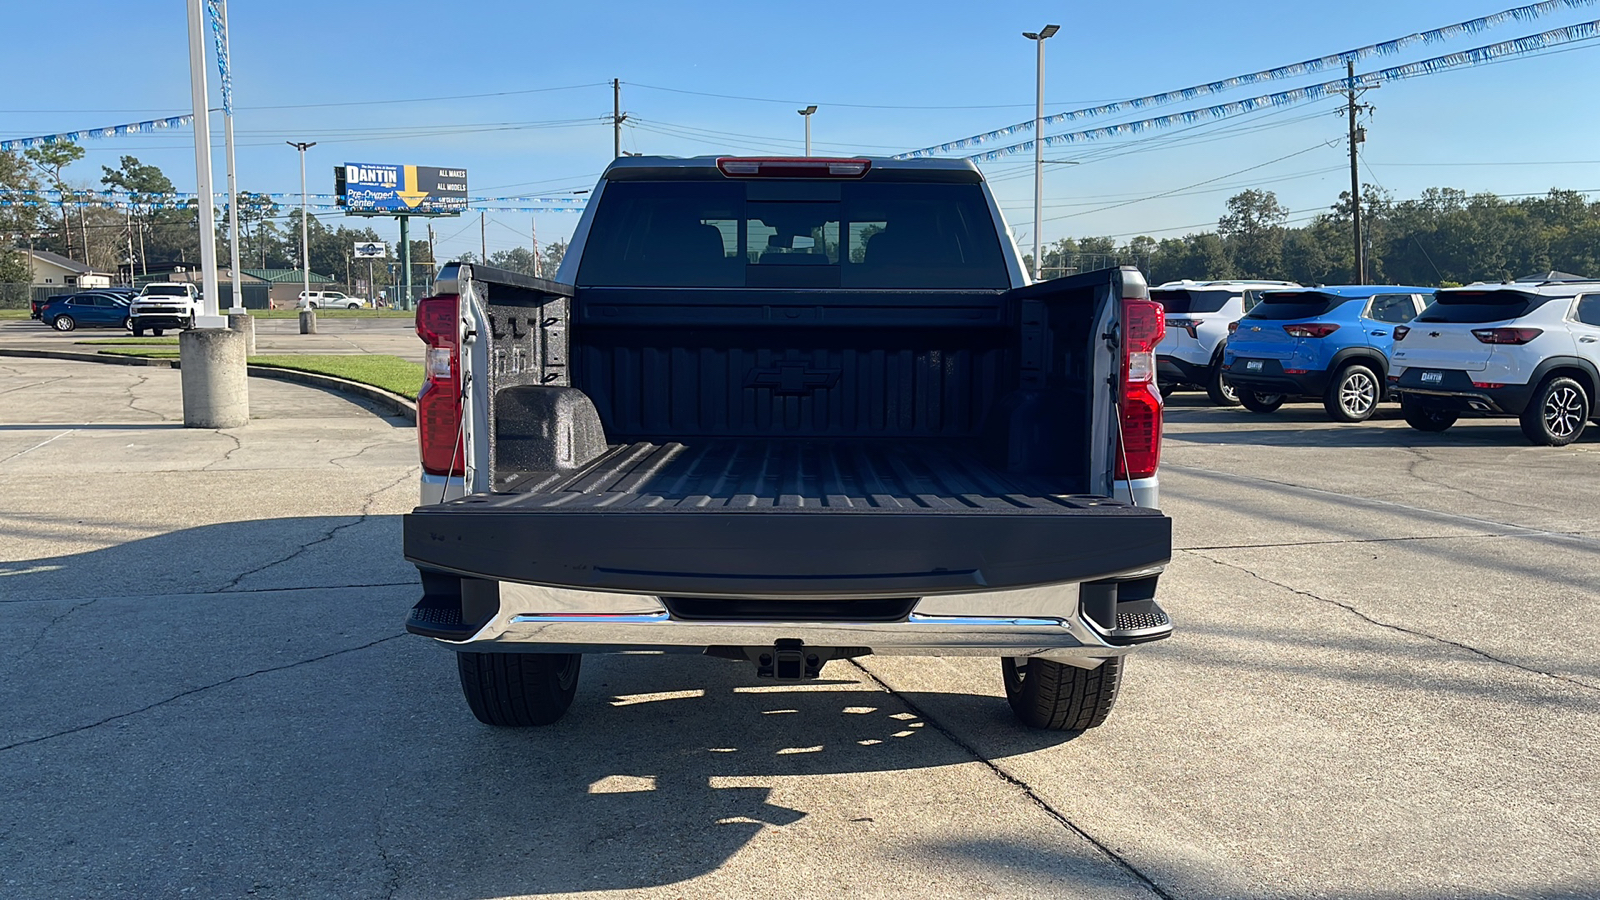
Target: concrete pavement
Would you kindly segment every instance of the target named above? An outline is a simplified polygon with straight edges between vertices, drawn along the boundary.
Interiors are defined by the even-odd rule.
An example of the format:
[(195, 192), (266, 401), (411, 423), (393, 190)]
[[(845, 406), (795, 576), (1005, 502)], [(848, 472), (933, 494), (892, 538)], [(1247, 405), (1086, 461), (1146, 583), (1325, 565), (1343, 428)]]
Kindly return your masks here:
[(1009, 717), (995, 661), (880, 658), (828, 665), (823, 683), (794, 687), (760, 683), (743, 664), (681, 656), (587, 657), (574, 710), (553, 728), (509, 732), (478, 726), (459, 697), (449, 654), (400, 632), (415, 576), (399, 557), (398, 517), (416, 498), (414, 433), (336, 396), (293, 385), (252, 381), (252, 424), (222, 432), (182, 430), (176, 372), (29, 360), (0, 360), (0, 624), (11, 637), (0, 650), (0, 895), (17, 898), (127, 896), (385, 897), (643, 896), (1268, 897), (1595, 897), (1600, 879), (1600, 630), (1593, 437), (1560, 452), (1523, 447), (1513, 425), (1466, 423), (1441, 436), (1420, 436), (1394, 420), (1336, 429), (1307, 406), (1264, 419), (1175, 397), (1162, 479), (1180, 550), (1160, 589), (1180, 634), (1135, 656), (1109, 724), (1078, 736), (1027, 732)]

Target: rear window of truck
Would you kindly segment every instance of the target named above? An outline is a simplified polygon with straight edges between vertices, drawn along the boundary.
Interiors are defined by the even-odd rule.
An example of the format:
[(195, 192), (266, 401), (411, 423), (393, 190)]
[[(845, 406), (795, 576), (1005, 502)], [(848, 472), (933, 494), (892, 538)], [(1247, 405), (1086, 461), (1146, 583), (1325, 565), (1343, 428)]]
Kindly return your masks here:
[(1231, 298), (1240, 294), (1226, 290), (1199, 290), (1170, 289), (1166, 290), (1151, 290), (1150, 299), (1161, 304), (1166, 312), (1175, 314), (1212, 313), (1221, 311)]
[(602, 287), (775, 287), (872, 289), (1005, 289), (1011, 287), (993, 219), (979, 184), (746, 181), (609, 182), (603, 191), (578, 270), (577, 285)]
[(1416, 318), (1416, 322), (1475, 324), (1503, 321), (1522, 317), (1555, 297), (1509, 290), (1486, 290), (1482, 291), (1454, 291), (1437, 293), (1432, 304)]
[(1318, 292), (1276, 292), (1263, 295), (1260, 303), (1245, 318), (1284, 321), (1325, 316), (1344, 303), (1353, 302), (1353, 298), (1346, 298)]

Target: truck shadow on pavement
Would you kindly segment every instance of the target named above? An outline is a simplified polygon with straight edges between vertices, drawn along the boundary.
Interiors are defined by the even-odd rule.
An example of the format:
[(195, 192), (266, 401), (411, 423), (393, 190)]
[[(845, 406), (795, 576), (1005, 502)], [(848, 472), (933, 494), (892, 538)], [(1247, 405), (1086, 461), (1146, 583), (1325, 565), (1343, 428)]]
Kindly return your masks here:
[[(418, 589), (401, 578), (395, 515), (252, 520), (180, 530), (81, 553), (0, 564), (0, 622), (18, 638), (0, 659), (0, 762), (12, 775), (0, 793), (0, 839), (43, 866), (9, 873), (20, 894), (91, 896), (113, 882), (128, 895), (357, 896), (381, 884), (413, 895), (483, 897), (665, 886), (714, 872), (767, 831), (754, 865), (777, 885), (803, 883), (773, 869), (779, 863), (810, 878), (849, 878), (803, 850), (854, 838), (865, 843), (845, 855), (871, 859), (879, 840), (911, 849), (931, 810), (940, 818), (970, 816), (968, 790), (1001, 790), (974, 752), (914, 709), (961, 709), (972, 724), (1015, 730), (1009, 753), (1060, 745), (1073, 735), (1029, 732), (1016, 724), (999, 696), (887, 692), (850, 661), (830, 661), (819, 681), (790, 685), (758, 680), (749, 665), (693, 655), (586, 656), (577, 702), (562, 722), (539, 729), (495, 729), (475, 722), (460, 697), (452, 654), (400, 630)], [(1052, 877), (1093, 890), (1099, 862), (1078, 860)], [(83, 647), (93, 647), (94, 666), (40, 665)], [(174, 560), (201, 560), (187, 584), (171, 569)]]

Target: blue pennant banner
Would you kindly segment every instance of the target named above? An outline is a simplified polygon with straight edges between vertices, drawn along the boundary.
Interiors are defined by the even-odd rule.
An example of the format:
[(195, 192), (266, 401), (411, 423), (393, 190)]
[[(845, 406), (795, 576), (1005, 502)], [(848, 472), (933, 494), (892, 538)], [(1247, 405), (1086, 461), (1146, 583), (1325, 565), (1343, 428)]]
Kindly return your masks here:
[[(1342, 78), (1319, 84), (1203, 108), (1192, 109), (1164, 116), (1070, 133), (1044, 136), (1043, 144), (1047, 147), (1079, 143), (1201, 121), (1224, 118), (1258, 109), (1285, 106), (1323, 97), (1346, 88), (1347, 80)], [(1357, 85), (1393, 82), (1458, 68), (1485, 64), (1573, 42), (1600, 37), (1600, 20), (1585, 23), (1357, 76)], [(967, 157), (975, 161), (993, 161), (1019, 153), (1033, 151), (1035, 142), (1031, 140)]]
[[(1417, 43), (1434, 44), (1465, 35), (1476, 34), (1509, 21), (1531, 21), (1566, 8), (1590, 7), (1600, 0), (1546, 0), (1452, 25), (1293, 64), (1173, 91), (1045, 116), (1042, 121), (1047, 126), (1189, 100), (1253, 84), (1289, 79), (1344, 66), (1346, 62), (1394, 54)], [(896, 155), (897, 159), (955, 155), (957, 151), (1030, 130), (1034, 127), (1033, 119), (978, 135)]]
[(192, 125), (193, 115), (181, 115), (162, 119), (57, 134), (0, 141), (0, 152), (27, 149), (37, 145), (47, 145), (61, 142), (78, 143), (91, 138), (105, 138)]
[(232, 115), (232, 91), (226, 25), (225, 4), (220, 0), (207, 0), (207, 9), (215, 43), (215, 50), (219, 72), (223, 112), (227, 115)]

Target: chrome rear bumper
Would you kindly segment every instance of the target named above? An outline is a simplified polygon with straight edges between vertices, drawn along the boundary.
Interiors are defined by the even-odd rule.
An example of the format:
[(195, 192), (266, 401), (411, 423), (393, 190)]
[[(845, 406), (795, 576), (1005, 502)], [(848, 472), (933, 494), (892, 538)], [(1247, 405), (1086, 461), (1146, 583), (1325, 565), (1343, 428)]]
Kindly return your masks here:
[(1167, 635), (1170, 623), (1148, 635), (1109, 634), (1082, 614), (1078, 584), (922, 598), (903, 621), (853, 621), (709, 620), (675, 618), (658, 597), (594, 592), (511, 583), (498, 584), (499, 609), (480, 629), (461, 640), (438, 639), (451, 649), (484, 652), (609, 652), (639, 650), (699, 652), (713, 646), (771, 646), (782, 640), (798, 640), (811, 647), (865, 648), (876, 654), (943, 656), (1031, 656), (1088, 662), (1124, 654), (1136, 643)]

